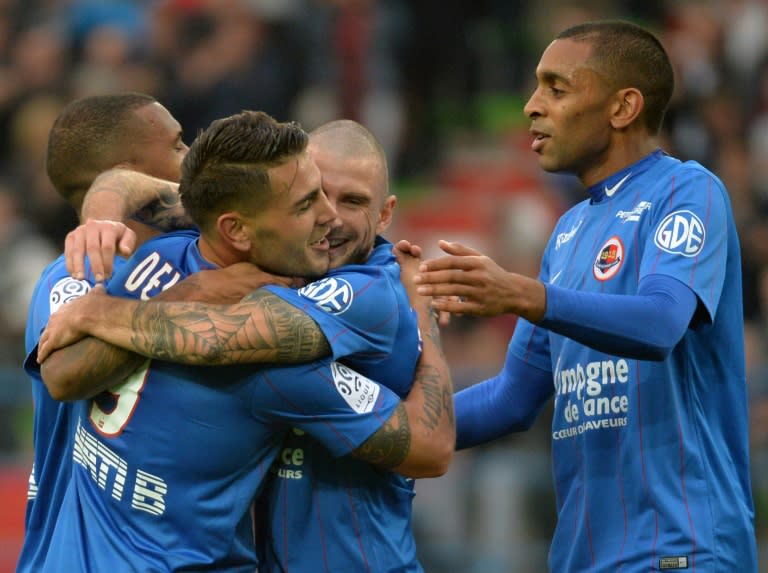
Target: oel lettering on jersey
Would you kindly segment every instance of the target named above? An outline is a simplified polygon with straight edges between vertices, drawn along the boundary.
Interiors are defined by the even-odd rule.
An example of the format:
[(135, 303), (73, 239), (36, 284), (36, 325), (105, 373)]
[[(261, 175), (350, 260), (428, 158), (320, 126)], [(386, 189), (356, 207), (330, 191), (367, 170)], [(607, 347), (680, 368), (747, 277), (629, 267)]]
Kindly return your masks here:
[(126, 280), (124, 285), (127, 291), (131, 293), (140, 292), (140, 299), (145, 301), (162, 291), (166, 290), (178, 282), (181, 277), (180, 273), (168, 262), (162, 260), (159, 253), (154, 251), (139, 263), (138, 263)]

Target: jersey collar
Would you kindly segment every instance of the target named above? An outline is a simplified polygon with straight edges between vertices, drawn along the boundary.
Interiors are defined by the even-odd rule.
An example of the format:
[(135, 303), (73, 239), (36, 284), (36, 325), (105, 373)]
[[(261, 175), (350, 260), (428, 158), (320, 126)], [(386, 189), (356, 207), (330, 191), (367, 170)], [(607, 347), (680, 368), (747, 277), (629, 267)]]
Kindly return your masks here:
[(657, 149), (637, 162), (611, 175), (605, 179), (588, 188), (587, 190), (590, 196), (592, 204), (600, 203), (610, 199), (620, 192), (621, 188), (638, 175), (648, 169), (666, 153), (662, 149)]

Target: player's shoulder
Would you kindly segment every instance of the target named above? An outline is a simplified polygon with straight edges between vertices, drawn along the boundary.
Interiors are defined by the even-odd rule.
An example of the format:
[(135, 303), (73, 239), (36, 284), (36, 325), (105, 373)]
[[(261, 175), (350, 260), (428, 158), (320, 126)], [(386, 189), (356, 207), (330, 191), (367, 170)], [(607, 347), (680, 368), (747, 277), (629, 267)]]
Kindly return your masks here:
[(63, 304), (88, 292), (95, 282), (92, 276), (89, 263), (86, 258), (86, 279), (74, 279), (67, 271), (65, 258), (62, 254), (44, 269), (34, 291), (33, 302), (40, 302), (51, 303), (51, 313)]
[(670, 155), (663, 155), (649, 171), (646, 176), (647, 179), (659, 183), (661, 188), (665, 187), (667, 181), (674, 180), (676, 186), (682, 186), (692, 183), (696, 184), (705, 181), (712, 184), (716, 187), (724, 190), (724, 185), (718, 176), (709, 169), (697, 161), (693, 160), (689, 160), (683, 161)]

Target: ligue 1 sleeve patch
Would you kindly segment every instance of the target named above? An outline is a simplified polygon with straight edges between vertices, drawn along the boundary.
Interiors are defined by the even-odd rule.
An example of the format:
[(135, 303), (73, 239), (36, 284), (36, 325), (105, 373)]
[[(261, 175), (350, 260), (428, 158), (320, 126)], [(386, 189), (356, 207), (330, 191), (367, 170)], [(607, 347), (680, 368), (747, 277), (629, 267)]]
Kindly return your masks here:
[(59, 280), (52, 288), (49, 299), (50, 305), (50, 313), (53, 314), (63, 305), (89, 292), (91, 288), (89, 282), (82, 280), (78, 280), (68, 276)]
[(354, 291), (351, 284), (344, 279), (336, 277), (327, 277), (311, 283), (302, 288), (298, 291), (300, 295), (311, 300), (319, 307), (327, 313), (335, 315), (341, 314), (351, 307), (354, 296)]
[(706, 233), (704, 224), (696, 214), (688, 210), (680, 210), (667, 215), (658, 226), (654, 235), (654, 241), (657, 247), (666, 252), (673, 254), (678, 254), (688, 257), (694, 257), (700, 253), (704, 245)]
[(350, 407), (356, 412), (360, 414), (368, 413), (372, 411), (380, 392), (380, 386), (375, 382), (369, 379), (355, 371), (337, 362), (333, 362), (331, 365), (332, 374), (334, 383), (338, 391)]
[(610, 279), (616, 275), (622, 266), (624, 258), (624, 246), (621, 240), (616, 236), (607, 240), (600, 249), (593, 265), (593, 274), (596, 279), (600, 281), (605, 281)]

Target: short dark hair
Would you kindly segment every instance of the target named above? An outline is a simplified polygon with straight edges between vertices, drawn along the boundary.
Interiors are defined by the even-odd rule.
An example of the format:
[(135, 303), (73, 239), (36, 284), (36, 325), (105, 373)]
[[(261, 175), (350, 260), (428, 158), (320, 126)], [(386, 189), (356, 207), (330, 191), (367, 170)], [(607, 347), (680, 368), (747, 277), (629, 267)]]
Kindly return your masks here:
[(210, 228), (221, 213), (231, 209), (248, 211), (267, 201), (272, 196), (268, 170), (281, 164), (305, 151), (308, 141), (308, 135), (297, 122), (281, 123), (262, 111), (244, 111), (238, 114), (214, 121), (195, 139), (182, 163), (179, 191), (185, 210), (202, 231)]
[(139, 124), (135, 111), (157, 101), (154, 97), (141, 93), (130, 92), (125, 93), (89, 96), (76, 100), (65, 106), (55, 121), (49, 133), (46, 156), (46, 171), (54, 187), (60, 195), (78, 209), (85, 193), (98, 174), (128, 159), (131, 141), (135, 134), (134, 128)]
[(649, 31), (633, 23), (621, 20), (604, 20), (583, 23), (568, 28), (557, 35), (555, 39), (568, 39), (579, 42), (589, 42), (592, 47), (591, 61), (595, 67), (605, 75), (607, 81), (618, 89), (629, 87), (637, 88), (643, 95), (645, 104), (641, 119), (648, 130), (653, 134), (659, 133), (667, 107), (674, 89), (674, 73), (668, 55), (660, 41)]

